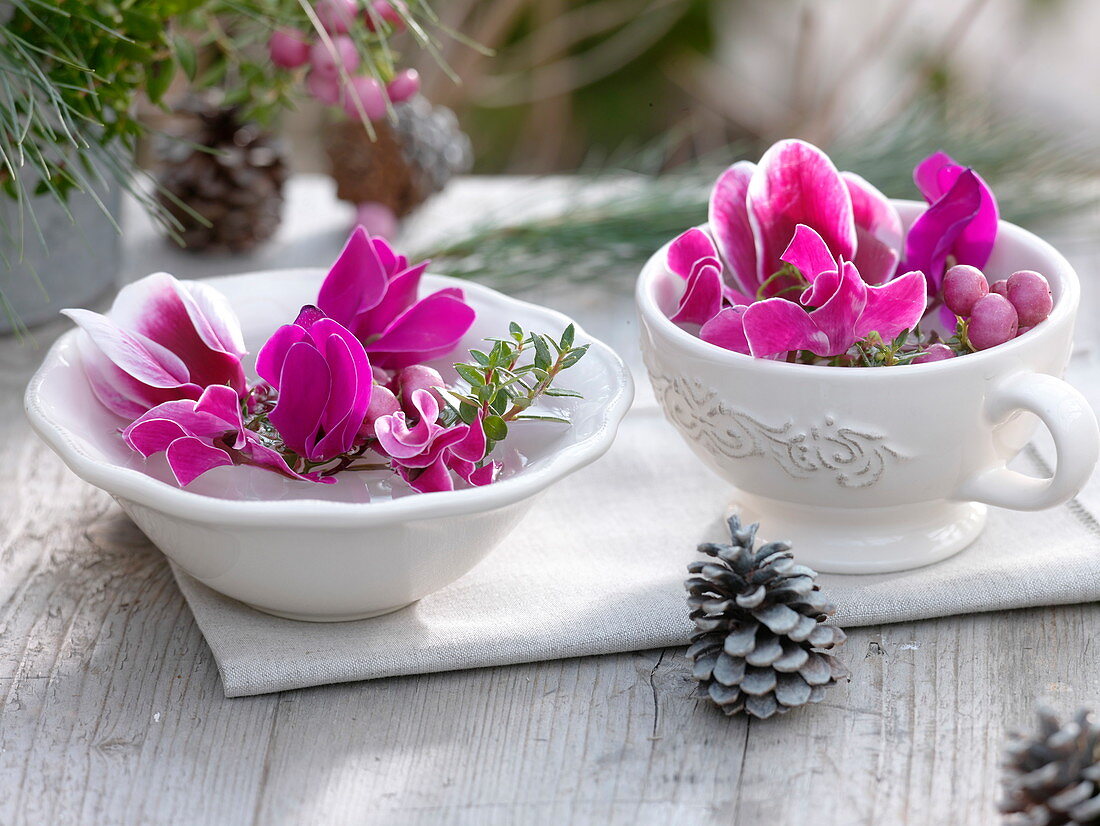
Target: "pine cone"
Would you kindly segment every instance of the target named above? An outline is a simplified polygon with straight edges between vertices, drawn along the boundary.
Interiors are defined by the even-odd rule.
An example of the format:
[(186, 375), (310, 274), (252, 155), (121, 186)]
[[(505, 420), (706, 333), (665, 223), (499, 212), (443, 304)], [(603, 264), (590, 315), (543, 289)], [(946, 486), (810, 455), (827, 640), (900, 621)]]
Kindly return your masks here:
[(1064, 725), (1050, 707), (1041, 706), (1038, 710), (1040, 723), (1038, 736), (1033, 738), (1017, 733), (1011, 734), (1006, 756), (1006, 799), (1000, 806), (1002, 813), (1016, 815), (1010, 822), (1024, 826), (1061, 826), (1066, 823), (1081, 826), (1100, 826), (1100, 727), (1087, 709), (1080, 710)]
[(385, 120), (374, 123), (376, 135), (373, 141), (361, 123), (352, 119), (335, 125), (328, 132), (327, 148), (339, 198), (355, 204), (374, 202), (385, 205), (398, 217), (404, 216), (433, 194), (441, 190), (453, 175), (468, 171), (473, 160), (470, 140), (460, 129), (453, 112), (445, 107), (433, 105), (421, 95), (394, 106), (395, 122)]
[(159, 182), (162, 188), (211, 223), (206, 226), (162, 191), (158, 196), (160, 201), (183, 226), (179, 231), (188, 250), (244, 252), (272, 236), (280, 223), (287, 168), (280, 147), (271, 134), (260, 130), (256, 125), (240, 122), (237, 108), (219, 106), (203, 101), (192, 101), (185, 111), (189, 116), (190, 128), (185, 130), (184, 139), (162, 147), (162, 161)]
[(842, 629), (822, 624), (836, 609), (820, 595), (813, 570), (795, 563), (788, 544), (774, 541), (754, 550), (757, 523), (743, 529), (737, 515), (728, 519), (732, 544), (703, 543), (698, 550), (716, 559), (691, 562), (689, 572), (694, 575), (685, 582), (696, 630), (687, 653), (694, 663), (693, 676), (699, 683), (696, 696), (710, 699), (728, 715), (742, 711), (762, 719), (823, 698), (827, 688), (848, 675), (847, 669), (828, 651), (847, 639)]

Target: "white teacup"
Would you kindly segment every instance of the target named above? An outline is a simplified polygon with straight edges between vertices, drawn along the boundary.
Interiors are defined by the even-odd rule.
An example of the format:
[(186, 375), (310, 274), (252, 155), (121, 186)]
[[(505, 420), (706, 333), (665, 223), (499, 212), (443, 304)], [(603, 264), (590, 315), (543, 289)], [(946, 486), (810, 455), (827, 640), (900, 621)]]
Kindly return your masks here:
[[(683, 289), (683, 281), (666, 270), (664, 248), (652, 257), (639, 276), (636, 299), (642, 324), (642, 349), (653, 387), (666, 415), (703, 462), (735, 487), (734, 506), (747, 521), (760, 521), (763, 536), (793, 541), (800, 561), (826, 573), (877, 573), (903, 570), (939, 561), (963, 549), (982, 532), (988, 505), (1021, 510), (1047, 509), (1073, 497), (1090, 477), (1100, 450), (1097, 420), (1083, 396), (1060, 378), (1068, 361), (1079, 298), (1079, 278), (1063, 256), (1044, 241), (1017, 226), (1001, 222), (994, 252), (985, 270), (992, 282), (1021, 269), (1034, 269), (1049, 278), (1056, 302), (1048, 320), (998, 348), (945, 361), (888, 368), (835, 368), (756, 359), (713, 346), (680, 329), (668, 319)], [(1005, 468), (1030, 439), (1040, 419), (1050, 431), (1057, 449), (1057, 466), (1051, 479), (1038, 479)], [(907, 226), (924, 205), (900, 200), (896, 204)]]

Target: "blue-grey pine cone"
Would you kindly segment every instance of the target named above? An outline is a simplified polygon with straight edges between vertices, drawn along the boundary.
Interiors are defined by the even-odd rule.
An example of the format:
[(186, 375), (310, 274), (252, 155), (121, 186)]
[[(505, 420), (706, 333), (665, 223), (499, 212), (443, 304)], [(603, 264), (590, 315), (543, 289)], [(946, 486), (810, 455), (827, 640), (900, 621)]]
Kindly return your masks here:
[(1017, 733), (1011, 734), (1006, 756), (1005, 800), (1001, 804), (1001, 812), (1011, 815), (1007, 822), (1021, 826), (1100, 826), (1100, 727), (1088, 710), (1080, 710), (1064, 724), (1050, 707), (1039, 706), (1039, 731), (1035, 737)]
[(696, 627), (687, 654), (693, 662), (693, 676), (699, 683), (697, 695), (716, 703), (728, 716), (741, 711), (762, 719), (824, 698), (826, 688), (849, 676), (847, 670), (830, 651), (847, 638), (841, 629), (823, 623), (836, 609), (820, 595), (813, 570), (795, 563), (788, 544), (776, 541), (754, 548), (757, 523), (744, 528), (736, 515), (729, 520), (731, 544), (703, 543), (698, 550), (712, 559), (694, 561), (688, 567), (692, 576), (685, 582), (692, 619)]

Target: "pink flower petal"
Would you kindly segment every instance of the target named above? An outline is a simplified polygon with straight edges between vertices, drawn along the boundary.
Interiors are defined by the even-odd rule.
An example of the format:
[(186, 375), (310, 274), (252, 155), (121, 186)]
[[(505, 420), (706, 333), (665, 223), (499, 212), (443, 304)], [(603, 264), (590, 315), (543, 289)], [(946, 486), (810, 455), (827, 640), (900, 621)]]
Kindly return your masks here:
[(331, 387), (331, 378), (328, 365), (319, 351), (309, 342), (299, 342), (289, 348), (282, 369), (279, 382), (280, 391), (276, 405), (268, 416), (288, 447), (299, 455), (312, 458), (323, 413), (328, 400)]
[(745, 306), (734, 306), (721, 311), (702, 326), (699, 334), (701, 339), (722, 348), (745, 354), (750, 354), (750, 347), (746, 336), (744, 324)]
[(866, 305), (855, 331), (857, 338), (863, 338), (871, 332), (876, 331), (886, 340), (891, 340), (905, 330), (912, 330), (924, 314), (927, 300), (927, 287), (924, 274), (914, 270), (879, 286), (868, 287)]
[(415, 490), (422, 493), (449, 491), (454, 489), (454, 483), (449, 471), (441, 457), (429, 466), (417, 472), (411, 473), (407, 470), (401, 469), (401, 474), (408, 484)]
[(834, 255), (851, 259), (856, 249), (856, 237), (852, 203), (848, 188), (830, 159), (819, 149), (801, 140), (785, 140), (774, 144), (763, 156), (749, 183), (747, 200), (749, 216), (757, 244), (757, 279), (761, 284), (781, 267), (781, 255), (787, 247), (798, 224), (805, 224), (818, 232)]
[(827, 357), (839, 355), (847, 351), (858, 338), (856, 332), (857, 324), (866, 307), (868, 287), (862, 279), (854, 265), (845, 260), (839, 274), (839, 281), (836, 291), (823, 305), (809, 315), (819, 330), (825, 334), (828, 340), (827, 347), (805, 347), (820, 356)]
[(317, 304), (325, 313), (345, 326), (352, 327), (356, 315), (377, 305), (384, 295), (388, 279), (386, 271), (366, 230), (360, 226), (353, 231), (347, 243), (323, 282), (319, 292)]
[(744, 311), (744, 330), (752, 356), (764, 357), (786, 353), (795, 350), (825, 351), (829, 349), (828, 337), (815, 325), (808, 312), (794, 302), (778, 298), (771, 298), (752, 304)]
[(800, 224), (795, 227), (792, 239), (780, 259), (797, 267), (804, 277), (812, 284), (822, 272), (838, 272), (837, 261), (820, 235), (813, 228)]
[(747, 196), (750, 180), (757, 167), (750, 162), (740, 161), (730, 166), (718, 179), (710, 197), (708, 214), (709, 228), (730, 271), (730, 276), (736, 288), (753, 295), (760, 283), (757, 259), (757, 247), (748, 211)]
[(287, 324), (278, 328), (261, 348), (257, 356), (256, 373), (278, 391), (282, 369), (290, 348), (299, 343), (310, 339), (309, 333), (302, 327), (295, 324)]
[(187, 368), (179, 357), (161, 345), (138, 333), (131, 333), (118, 326), (108, 317), (84, 309), (68, 309), (61, 312), (78, 324), (108, 359), (126, 373), (144, 384), (158, 388), (173, 388), (190, 382)]
[(943, 198), (949, 194), (963, 175), (968, 172), (976, 179), (981, 196), (978, 210), (971, 221), (961, 230), (951, 252), (958, 263), (967, 264), (981, 268), (988, 262), (996, 237), (999, 219), (998, 205), (991, 189), (980, 175), (956, 162), (945, 153), (937, 152), (920, 163), (914, 171), (914, 179), (921, 191), (930, 202)]
[(186, 436), (176, 440), (169, 445), (166, 451), (166, 457), (172, 472), (180, 486), (185, 486), (199, 476), (217, 467), (235, 464), (226, 452), (215, 447), (194, 436)]
[(366, 340), (386, 329), (401, 314), (416, 302), (421, 277), (427, 266), (427, 261), (397, 274), (389, 281), (385, 294), (377, 305), (357, 317), (354, 328), (355, 332), (362, 340)]
[(958, 165), (951, 157), (942, 151), (937, 151), (920, 162), (914, 169), (914, 182), (926, 200), (930, 204), (942, 198), (953, 182), (944, 187), (941, 182), (939, 176), (940, 171), (945, 167)]
[(722, 307), (722, 282), (719, 270), (712, 266), (705, 266), (690, 277), (676, 312), (671, 318), (674, 323), (704, 324), (716, 315)]
[(188, 434), (178, 422), (167, 418), (149, 418), (134, 422), (123, 431), (123, 438), (129, 447), (147, 458), (157, 453), (165, 451), (172, 442)]
[(378, 339), (368, 344), (366, 349), (373, 363), (386, 368), (398, 368), (429, 360), (451, 352), (476, 319), (474, 310), (462, 300), (441, 291), (422, 299), (395, 320)]
[(466, 435), (452, 446), (451, 453), (460, 459), (470, 462), (477, 462), (485, 457), (487, 442), (482, 423), (482, 416), (480, 410), (474, 421), (469, 427)]
[(927, 275), (932, 291), (938, 291), (945, 270), (946, 258), (953, 250), (961, 234), (980, 211), (983, 201), (980, 183), (973, 171), (965, 170), (946, 194), (930, 206), (918, 217), (910, 228), (906, 240), (904, 267), (908, 270), (919, 270)]
[(686, 279), (690, 276), (696, 263), (702, 259), (708, 258), (717, 259), (718, 253), (713, 241), (707, 233), (700, 229), (694, 228), (686, 231), (679, 236), (670, 244), (667, 256), (667, 262), (670, 271)]
[(854, 262), (865, 281), (874, 284), (883, 283), (894, 276), (903, 240), (903, 230), (900, 216), (896, 209), (880, 191), (861, 177), (850, 172), (841, 172), (842, 177), (851, 195), (857, 235), (857, 246)]

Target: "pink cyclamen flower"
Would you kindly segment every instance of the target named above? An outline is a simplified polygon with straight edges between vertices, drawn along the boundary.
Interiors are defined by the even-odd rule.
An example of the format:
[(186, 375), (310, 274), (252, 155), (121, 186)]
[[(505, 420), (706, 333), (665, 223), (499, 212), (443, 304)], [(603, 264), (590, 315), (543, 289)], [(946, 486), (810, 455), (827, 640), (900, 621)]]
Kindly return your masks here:
[(801, 140), (784, 140), (773, 145), (756, 165), (745, 161), (735, 163), (720, 176), (710, 197), (709, 228), (735, 287), (752, 296), (770, 297), (783, 293), (796, 281), (777, 275), (783, 267), (782, 255), (790, 243), (797, 225), (802, 224), (814, 229), (834, 256), (852, 262), (868, 284), (886, 283), (896, 272), (903, 231), (897, 211), (881, 192), (855, 174), (839, 171), (823, 151)]
[(438, 423), (439, 406), (434, 394), (424, 388), (412, 391), (409, 401), (413, 415), (398, 411), (380, 418), (374, 424), (380, 452), (390, 458), (393, 469), (415, 490), (422, 493), (454, 490), (452, 471), (469, 485), (480, 486), (491, 483), (498, 468), (495, 462), (478, 466), (485, 457), (487, 443), (479, 414), (472, 424), (461, 424), (445, 427)]
[(700, 337), (719, 346), (758, 357), (767, 357), (798, 350), (808, 350), (822, 357), (833, 357), (847, 352), (855, 343), (875, 331), (886, 341), (913, 327), (923, 315), (926, 303), (926, 283), (923, 273), (913, 271), (876, 287), (865, 282), (855, 264), (834, 255), (823, 238), (807, 225), (797, 225), (791, 242), (780, 259), (797, 267), (810, 283), (797, 302), (774, 298), (726, 309), (702, 326)]
[(303, 458), (313, 462), (327, 461), (353, 449), (370, 405), (373, 380), (370, 362), (361, 344), (350, 331), (315, 307), (309, 306), (303, 308), (295, 322), (279, 328), (258, 352), (256, 368), (258, 374), (278, 391), (276, 405), (268, 415), (287, 447)]
[(170, 468), (179, 485), (185, 486), (201, 475), (217, 467), (242, 464), (256, 465), (291, 478), (309, 481), (322, 481), (314, 476), (303, 476), (294, 472), (278, 452), (262, 443), (258, 435), (244, 427), (240, 399), (232, 389), (223, 385), (213, 385), (205, 389), (197, 401), (188, 399), (164, 402), (143, 414), (123, 431), (123, 438), (131, 448), (147, 458), (158, 453), (165, 453)]
[(914, 171), (914, 181), (930, 205), (913, 223), (906, 238), (905, 251), (905, 267), (926, 273), (932, 293), (939, 290), (950, 256), (955, 264), (966, 264), (982, 269), (988, 261), (996, 238), (999, 216), (996, 200), (987, 184), (971, 169), (958, 164), (944, 152), (937, 152), (918, 164)]
[(351, 330), (363, 344), (376, 367), (396, 369), (445, 355), (452, 351), (474, 321), (475, 312), (465, 301), (461, 288), (445, 288), (418, 300), (419, 281), (429, 262), (410, 265), (406, 257), (397, 255), (384, 239), (372, 238), (361, 225), (355, 229), (321, 286), (317, 304), (326, 314)]
[(205, 387), (225, 384), (241, 397), (247, 390), (241, 361), (246, 352), (238, 320), (224, 296), (210, 286), (196, 282), (181, 282), (166, 273), (155, 273), (122, 288), (106, 316), (80, 308), (61, 311), (85, 331), (78, 340), (83, 366), (93, 392), (103, 405), (116, 414), (132, 420), (162, 402), (179, 399), (198, 399)]

